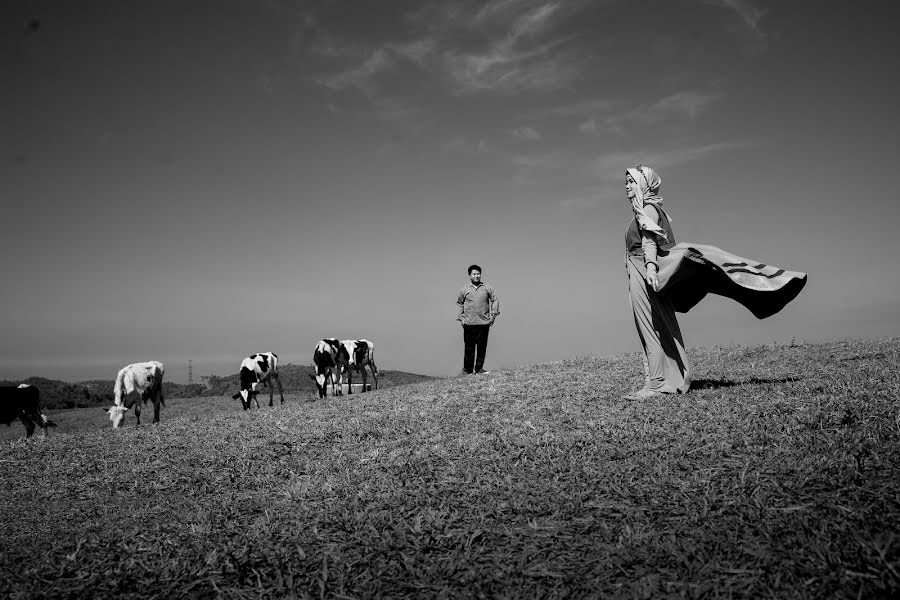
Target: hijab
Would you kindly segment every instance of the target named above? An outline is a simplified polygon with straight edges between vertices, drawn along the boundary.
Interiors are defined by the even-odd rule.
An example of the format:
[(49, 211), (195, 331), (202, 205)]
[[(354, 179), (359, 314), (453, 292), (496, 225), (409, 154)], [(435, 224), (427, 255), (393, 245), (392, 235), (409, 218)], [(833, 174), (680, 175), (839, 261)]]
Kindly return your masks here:
[(651, 204), (666, 215), (667, 219), (672, 220), (662, 207), (663, 199), (658, 193), (661, 185), (661, 178), (653, 169), (640, 165), (625, 170), (636, 182), (634, 198), (631, 199), (633, 211), (641, 229), (654, 233), (665, 241), (669, 241), (666, 232), (652, 219), (644, 212), (644, 206)]

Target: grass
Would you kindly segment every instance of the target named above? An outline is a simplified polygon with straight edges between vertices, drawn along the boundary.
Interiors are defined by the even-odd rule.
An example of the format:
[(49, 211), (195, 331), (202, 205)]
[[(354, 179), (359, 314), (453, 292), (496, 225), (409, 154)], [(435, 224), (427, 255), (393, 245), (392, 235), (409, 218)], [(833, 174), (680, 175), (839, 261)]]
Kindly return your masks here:
[(99, 408), (52, 412), (60, 427), (46, 439), (0, 441), (2, 539), (0, 543), (0, 595), (8, 597), (308, 598), (445, 597), (528, 598), (616, 597), (629, 598), (889, 598), (900, 594), (900, 339), (781, 347), (702, 348), (691, 350), (697, 388), (689, 394), (638, 403), (621, 400), (642, 378), (639, 356), (585, 357), (464, 378), (437, 380), (324, 401), (289, 394), (287, 405), (244, 412), (229, 398), (169, 400), (159, 425), (113, 430)]

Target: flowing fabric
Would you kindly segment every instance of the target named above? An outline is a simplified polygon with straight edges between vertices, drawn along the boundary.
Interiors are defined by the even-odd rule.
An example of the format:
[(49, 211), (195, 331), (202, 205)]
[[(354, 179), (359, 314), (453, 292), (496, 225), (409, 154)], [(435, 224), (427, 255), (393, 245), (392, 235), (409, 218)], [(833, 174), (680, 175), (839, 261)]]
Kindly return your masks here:
[(660, 249), (657, 257), (658, 265), (659, 293), (667, 296), (677, 312), (687, 312), (710, 293), (733, 299), (742, 305), (760, 319), (776, 314), (798, 295), (807, 282), (807, 274), (782, 268), (732, 254), (715, 246), (687, 243), (678, 243), (667, 251)]

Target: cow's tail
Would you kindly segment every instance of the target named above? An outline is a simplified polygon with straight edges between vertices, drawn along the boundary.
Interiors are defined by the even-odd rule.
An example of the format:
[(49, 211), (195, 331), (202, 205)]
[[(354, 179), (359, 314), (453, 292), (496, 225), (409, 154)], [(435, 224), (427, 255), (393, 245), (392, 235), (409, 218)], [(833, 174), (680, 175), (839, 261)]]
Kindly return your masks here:
[(42, 413), (41, 412), (40, 416), (42, 420), (44, 429), (45, 428), (50, 427), (57, 427), (56, 423), (47, 418), (47, 416)]

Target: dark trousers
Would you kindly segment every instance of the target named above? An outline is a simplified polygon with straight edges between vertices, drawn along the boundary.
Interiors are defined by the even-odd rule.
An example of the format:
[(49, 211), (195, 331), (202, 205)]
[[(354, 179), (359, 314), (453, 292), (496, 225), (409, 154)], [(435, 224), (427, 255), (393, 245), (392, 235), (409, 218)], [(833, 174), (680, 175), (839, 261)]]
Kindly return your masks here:
[(490, 325), (463, 325), (464, 339), (464, 347), (463, 370), (467, 373), (472, 373), (482, 370), (485, 361)]

